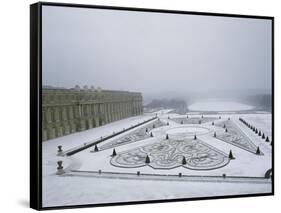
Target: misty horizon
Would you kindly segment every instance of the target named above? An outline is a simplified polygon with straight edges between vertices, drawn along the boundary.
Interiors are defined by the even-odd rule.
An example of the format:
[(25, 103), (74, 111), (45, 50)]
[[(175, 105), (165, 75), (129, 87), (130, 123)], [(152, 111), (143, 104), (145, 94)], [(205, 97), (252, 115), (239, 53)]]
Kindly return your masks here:
[(141, 92), (146, 99), (161, 97), (176, 97), (199, 96), (212, 98), (255, 94), (271, 93), (271, 20), (225, 17), (138, 12), (132, 11), (121, 11), (94, 9), (58, 7), (43, 6), (43, 26), (42, 30), (43, 46), (42, 76), (43, 84), (59, 87), (72, 88), (78, 84), (81, 88), (85, 85), (97, 87), (107, 90), (121, 90), (137, 92)]

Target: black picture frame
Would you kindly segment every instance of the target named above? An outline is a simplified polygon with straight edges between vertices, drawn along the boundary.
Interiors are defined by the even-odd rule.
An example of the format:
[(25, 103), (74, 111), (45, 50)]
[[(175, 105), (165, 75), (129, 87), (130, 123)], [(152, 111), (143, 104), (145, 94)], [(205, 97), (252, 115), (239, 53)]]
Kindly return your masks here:
[[(274, 17), (268, 16), (247, 15), (201, 12), (155, 9), (139, 8), (92, 5), (60, 3), (44, 2), (40, 2), (30, 5), (30, 207), (37, 210), (62, 209), (91, 207), (124, 205), (141, 204), (156, 203), (173, 202), (197, 200), (204, 200), (219, 199), (244, 197), (267, 196), (274, 195), (274, 114), (275, 116), (274, 109)], [(231, 195), (208, 197), (206, 197), (160, 200), (148, 200), (132, 202), (126, 202), (94, 204), (70, 205), (66, 206), (44, 207), (42, 205), (42, 139), (41, 125), (42, 117), (41, 111), (42, 107), (42, 6), (68, 7), (83, 8), (106, 9), (114, 10), (135, 11), (154, 13), (166, 13), (177, 14), (198, 15), (211, 16), (234, 17), (249, 19), (266, 19), (271, 21), (272, 47), (272, 95), (272, 193), (263, 193), (239, 195)]]

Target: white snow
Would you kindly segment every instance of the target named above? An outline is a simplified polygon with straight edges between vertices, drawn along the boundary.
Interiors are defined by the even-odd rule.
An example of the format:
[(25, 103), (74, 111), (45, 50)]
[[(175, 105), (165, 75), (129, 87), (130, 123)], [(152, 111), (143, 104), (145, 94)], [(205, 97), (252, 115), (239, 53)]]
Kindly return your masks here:
[(174, 128), (170, 128), (166, 133), (170, 135), (179, 135), (188, 136), (188, 135), (192, 136), (196, 135), (198, 135), (196, 136), (205, 134), (209, 132), (209, 129), (207, 128), (201, 127), (198, 125), (182, 125)]
[[(228, 195), (236, 195), (271, 192), (271, 184), (227, 183), (191, 182), (187, 182), (151, 181), (147, 180), (143, 181), (115, 179), (110, 179), (79, 177), (63, 177), (51, 176), (47, 178), (49, 184), (45, 183), (45, 188), (43, 200), (45, 206), (73, 205), (105, 203), (138, 201), (151, 200), (183, 198), (219, 196)], [(50, 187), (54, 185), (57, 187)]]
[(236, 111), (249, 110), (253, 108), (253, 106), (248, 105), (240, 103), (229, 101), (222, 101), (208, 100), (210, 101), (206, 101), (196, 102), (187, 107), (189, 108), (188, 109), (192, 111)]
[(86, 143), (89, 143), (98, 139), (102, 136), (103, 137), (112, 134), (113, 132), (117, 132), (123, 129), (123, 128), (127, 128), (134, 125), (147, 120), (153, 117), (155, 115), (151, 114), (147, 114), (140, 116), (136, 116), (113, 122), (106, 125), (80, 132), (68, 135), (43, 142), (43, 150), (49, 150), (54, 153), (56, 153), (58, 145), (62, 145), (62, 147), (64, 151), (82, 145)]
[[(251, 130), (238, 120), (241, 117), (260, 128), (271, 136), (271, 114), (220, 114), (222, 121), (227, 120), (229, 116), (233, 122), (258, 146), (264, 154), (259, 156), (212, 137), (214, 131), (225, 131), (221, 128), (216, 126), (212, 126), (210, 122), (199, 125), (182, 125), (168, 119), (167, 117), (183, 117), (182, 115), (171, 114), (169, 110), (159, 113), (160, 118), (164, 123), (169, 122), (170, 125), (157, 128), (152, 130), (155, 137), (129, 144), (126, 144), (115, 148), (117, 152), (126, 151), (136, 147), (153, 143), (163, 139), (166, 133), (177, 136), (185, 131), (193, 135), (194, 131), (198, 133), (198, 138), (227, 154), (231, 148), (235, 159), (230, 161), (225, 167), (213, 170), (192, 170), (181, 167), (169, 170), (154, 169), (148, 166), (137, 168), (121, 168), (113, 166), (109, 163), (111, 158), (112, 149), (96, 152), (97, 153), (90, 152), (93, 147), (84, 150), (70, 157), (60, 157), (56, 155), (58, 145), (62, 145), (64, 150), (71, 149), (93, 140), (138, 123), (152, 117), (156, 113), (129, 118), (111, 123), (104, 126), (43, 142), (43, 206), (73, 205), (118, 202), (183, 198), (217, 196), (228, 195), (263, 193), (272, 192), (271, 184), (267, 183), (257, 183), (247, 182), (239, 183), (229, 182), (167, 181), (126, 179), (95, 177), (85, 177), (72, 174), (70, 170), (83, 171), (96, 171), (101, 170), (107, 172), (135, 173), (139, 171), (143, 173), (172, 175), (176, 175), (180, 172), (184, 175), (216, 175), (220, 176), (224, 173), (228, 175), (239, 176), (263, 177), (265, 172), (271, 167), (272, 150), (270, 144), (265, 142)], [(55, 174), (58, 160), (62, 160), (65, 171), (74, 176), (59, 176)], [(209, 116), (217, 117), (219, 116), (214, 114)], [(197, 117), (200, 115), (189, 115)], [(202, 129), (203, 134), (200, 133)]]

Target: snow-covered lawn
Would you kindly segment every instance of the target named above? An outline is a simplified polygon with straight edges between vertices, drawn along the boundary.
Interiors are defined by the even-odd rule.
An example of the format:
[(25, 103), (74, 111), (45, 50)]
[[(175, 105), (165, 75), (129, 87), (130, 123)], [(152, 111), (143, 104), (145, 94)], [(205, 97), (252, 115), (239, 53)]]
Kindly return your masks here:
[(257, 129), (262, 131), (267, 137), (268, 135), (271, 141), (272, 131), (271, 133), (272, 127), (272, 115), (267, 113), (268, 114), (264, 114), (264, 113), (258, 116), (252, 115), (247, 115), (242, 117), (245, 119), (246, 119), (246, 121), (257, 128)]
[(188, 182), (153, 181), (147, 180), (142, 181), (117, 179), (110, 179), (74, 176), (72, 177), (60, 177), (53, 175), (48, 177), (48, 182), (44, 183), (43, 206), (50, 206), (73, 205), (105, 203), (122, 202), (167, 199), (184, 198), (217, 196), (262, 193), (271, 192), (271, 184), (232, 183)]
[[(96, 172), (100, 170), (103, 172), (126, 173), (141, 173), (154, 174), (177, 175), (181, 173), (185, 175), (212, 176), (221, 176), (224, 174), (231, 176), (263, 177), (266, 171), (271, 168), (272, 147), (240, 121), (239, 116), (260, 128), (266, 133), (271, 136), (271, 114), (220, 114), (221, 119), (213, 121), (223, 122), (230, 118), (249, 139), (255, 145), (260, 147), (263, 155), (257, 155), (213, 137), (214, 132), (224, 132), (223, 128), (212, 124), (212, 121), (200, 124), (181, 124), (173, 121), (167, 117), (170, 117), (183, 119), (187, 117), (170, 113), (170, 110), (164, 110), (158, 113), (161, 122), (170, 124), (153, 129), (149, 129), (152, 133), (154, 137), (149, 137), (143, 140), (115, 147), (116, 153), (126, 152), (141, 147), (164, 141), (167, 133), (171, 139), (182, 137), (193, 138), (196, 133), (199, 139), (218, 150), (227, 155), (231, 149), (235, 158), (228, 163), (228, 164), (220, 168), (208, 170), (198, 170), (188, 169), (182, 166), (171, 169), (154, 169), (150, 166), (146, 166), (135, 168), (123, 168), (114, 166), (110, 163), (112, 156), (113, 148), (109, 148), (98, 152), (93, 152), (94, 147), (89, 148), (70, 156), (57, 156), (57, 146), (61, 144), (64, 150), (68, 150), (92, 141), (103, 136), (111, 134), (113, 131), (117, 131), (153, 117), (156, 113), (124, 119), (104, 126), (43, 142), (43, 206), (72, 205), (102, 203), (168, 199), (229, 195), (263, 193), (268, 193), (272, 191), (271, 183), (255, 183), (250, 181), (243, 183), (220, 181), (221, 182), (197, 181), (181, 181), (121, 179), (123, 178), (110, 178), (75, 175), (75, 171), (86, 172)], [(134, 129), (115, 137), (109, 140), (105, 141), (97, 146), (101, 146), (123, 137), (127, 134), (135, 134), (136, 129)], [(62, 160), (66, 175), (56, 175), (57, 160)], [(197, 118), (202, 115), (189, 115), (190, 118)], [(209, 116), (218, 119), (218, 115), (207, 115)]]

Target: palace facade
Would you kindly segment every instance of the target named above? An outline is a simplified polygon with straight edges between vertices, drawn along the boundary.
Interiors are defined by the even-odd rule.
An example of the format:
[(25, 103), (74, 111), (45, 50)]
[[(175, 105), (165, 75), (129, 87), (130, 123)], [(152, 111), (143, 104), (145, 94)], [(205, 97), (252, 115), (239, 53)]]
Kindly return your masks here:
[(56, 88), (48, 87), (42, 89), (42, 140), (44, 141), (65, 135), (93, 128), (118, 120), (133, 116), (139, 115), (143, 113), (142, 98), (142, 94), (137, 92), (119, 91), (95, 89), (94, 87), (89, 88), (85, 85), (82, 90), (79, 86), (72, 89)]

